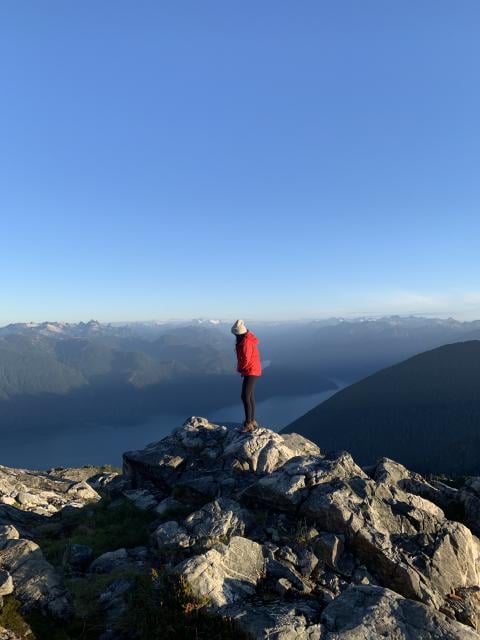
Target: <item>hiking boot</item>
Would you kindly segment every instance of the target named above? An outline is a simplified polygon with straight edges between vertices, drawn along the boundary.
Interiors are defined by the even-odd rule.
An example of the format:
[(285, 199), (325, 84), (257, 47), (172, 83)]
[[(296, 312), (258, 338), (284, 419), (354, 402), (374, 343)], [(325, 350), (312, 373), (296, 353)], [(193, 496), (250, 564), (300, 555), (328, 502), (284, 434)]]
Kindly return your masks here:
[(241, 427), (239, 429), (240, 432), (249, 432), (253, 431), (255, 427), (255, 423), (252, 421), (248, 421), (250, 422), (245, 421)]

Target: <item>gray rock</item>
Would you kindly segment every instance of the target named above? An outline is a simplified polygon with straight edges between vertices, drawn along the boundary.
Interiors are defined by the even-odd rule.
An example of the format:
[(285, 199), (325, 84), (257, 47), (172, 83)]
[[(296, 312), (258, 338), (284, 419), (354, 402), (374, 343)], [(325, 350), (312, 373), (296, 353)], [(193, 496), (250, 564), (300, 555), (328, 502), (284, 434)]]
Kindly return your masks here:
[(248, 434), (238, 434), (230, 439), (223, 452), (222, 457), (231, 468), (239, 468), (256, 473), (271, 473), (296, 455), (296, 451), (291, 449), (281, 435), (264, 428), (259, 428)]
[(102, 478), (108, 478), (119, 475), (115, 472), (102, 472), (102, 467), (94, 466), (84, 466), (82, 467), (58, 467), (49, 469), (46, 473), (47, 476), (55, 480), (64, 480), (77, 483), (80, 482), (87, 482), (96, 488), (95, 485)]
[(100, 594), (99, 599), (101, 606), (105, 609), (110, 609), (114, 608), (118, 609), (119, 600), (124, 604), (124, 595), (134, 587), (134, 581), (124, 578), (118, 578), (111, 583), (105, 591)]
[(101, 497), (87, 482), (83, 481), (81, 482), (75, 483), (70, 486), (67, 491), (67, 495), (72, 495), (76, 500), (80, 500), (83, 502), (100, 501)]
[(155, 530), (152, 537), (156, 545), (159, 549), (170, 546), (183, 548), (187, 548), (193, 545), (194, 541), (185, 528), (177, 523), (176, 521), (169, 521), (159, 525)]
[(120, 548), (120, 549), (102, 554), (91, 563), (89, 567), (89, 572), (94, 573), (109, 573), (115, 569), (129, 563), (129, 557), (126, 548)]
[(273, 506), (277, 509), (283, 509), (291, 511), (296, 510), (299, 504), (305, 500), (313, 488), (317, 486), (328, 486), (331, 481), (356, 477), (367, 478), (366, 474), (354, 462), (349, 454), (345, 453), (333, 459), (327, 459), (319, 456), (295, 457), (285, 464), (277, 471), (260, 479), (259, 481), (247, 488), (245, 495), (262, 503), (266, 503)]
[(293, 456), (317, 456), (321, 455), (320, 449), (317, 445), (300, 434), (294, 433), (286, 433), (282, 435), (284, 443), (292, 452)]
[(318, 447), (301, 436), (294, 434), (289, 434), (285, 437), (264, 428), (259, 428), (250, 433), (241, 433), (221, 425), (212, 424), (204, 418), (192, 417), (169, 436), (158, 442), (150, 444), (142, 450), (126, 452), (123, 457), (124, 461), (124, 472), (134, 488), (145, 488), (152, 486), (162, 490), (171, 490), (175, 486), (187, 486), (209, 496), (229, 495), (232, 489), (231, 474), (235, 472), (245, 472), (249, 474), (260, 474), (270, 473), (295, 456), (304, 455), (321, 455)]
[(297, 574), (306, 577), (310, 576), (318, 564), (318, 558), (309, 548), (302, 548), (299, 544), (295, 545), (295, 550), (289, 546), (284, 546), (274, 550), (272, 556), (268, 552), (267, 557), (271, 557), (281, 562), (285, 565), (295, 570)]
[(23, 506), (27, 506), (38, 505), (41, 501), (40, 496), (30, 493), (26, 491), (20, 491), (17, 495), (16, 499), (19, 504)]
[(322, 640), (322, 625), (318, 624), (319, 612), (313, 601), (305, 601), (299, 600), (293, 603), (279, 602), (258, 605), (254, 607), (243, 608), (240, 606), (226, 607), (223, 614), (228, 616), (246, 633), (257, 640)]
[(326, 565), (334, 569), (337, 568), (339, 560), (344, 550), (344, 536), (331, 533), (322, 533), (315, 542), (314, 548), (317, 555)]
[(414, 496), (394, 487), (361, 478), (354, 478), (349, 480), (338, 482), (333, 486), (316, 486), (300, 508), (301, 513), (317, 520), (323, 529), (343, 533), (356, 557), (371, 571), (379, 577), (381, 583), (407, 597), (414, 598), (438, 608), (445, 604), (445, 595), (458, 588), (478, 584), (477, 562), (479, 557), (478, 546), (470, 531), (459, 523), (446, 521), (438, 507), (418, 496)]
[(124, 490), (123, 495), (134, 504), (137, 508), (141, 510), (146, 511), (153, 509), (157, 506), (158, 502), (157, 498), (150, 492), (151, 491), (138, 489), (136, 490)]
[[(188, 558), (175, 567), (175, 574), (184, 576), (196, 596), (208, 600), (210, 611), (222, 614), (234, 608), (240, 624), (257, 638), (328, 638), (325, 634), (342, 633), (342, 638), (375, 639), (375, 625), (380, 623), (375, 597), (388, 622), (386, 637), (415, 639), (410, 629), (419, 615), (420, 638), (441, 638), (449, 636), (432, 634), (435, 625), (442, 631), (457, 623), (444, 619), (443, 613), (475, 628), (480, 621), (480, 542), (458, 520), (463, 512), (470, 527), (477, 527), (480, 520), (480, 479), (471, 478), (460, 492), (436, 481), (429, 482), (386, 457), (368, 469), (359, 468), (348, 453), (324, 457), (316, 445), (296, 434), (280, 435), (263, 428), (245, 434), (194, 416), (167, 437), (140, 450), (124, 453), (124, 480), (129, 482), (130, 497), (145, 499), (146, 508), (161, 498), (166, 498), (152, 508), (164, 516), (173, 505), (179, 512), (157, 528), (152, 537), (156, 546), (169, 551), (172, 560), (178, 556), (174, 549)], [(318, 613), (305, 613), (305, 594), (312, 590), (311, 599), (329, 607), (345, 601), (349, 585), (355, 584), (366, 604), (353, 607), (367, 627), (352, 627), (352, 637), (346, 626), (321, 628)], [(267, 604), (262, 600), (263, 587), (277, 589), (279, 603)], [(187, 505), (191, 513), (182, 522), (178, 517)], [(412, 612), (414, 622), (405, 622), (406, 611)], [(7, 500), (18, 494), (8, 490), (3, 493)], [(33, 492), (27, 482), (22, 490)], [(394, 602), (388, 588), (396, 592)], [(263, 554), (268, 558), (265, 573)], [(376, 587), (379, 591), (360, 591)]]
[(12, 578), (10, 574), (6, 571), (0, 568), (0, 597), (8, 595), (12, 593), (14, 588)]
[(0, 549), (4, 548), (9, 540), (19, 539), (20, 537), (19, 531), (12, 525), (0, 525)]
[(68, 544), (65, 549), (62, 561), (63, 568), (69, 569), (75, 572), (79, 571), (80, 572), (84, 571), (92, 561), (93, 555), (93, 551), (91, 547), (87, 545), (75, 544)]
[[(67, 470), (63, 470), (64, 474), (55, 475), (47, 472), (11, 468), (0, 465), (0, 524), (8, 522), (20, 527), (21, 533), (25, 533), (22, 527), (28, 528), (29, 524), (35, 524), (32, 518), (28, 519), (29, 514), (49, 516), (69, 505), (74, 504), (81, 506), (88, 502), (101, 500), (99, 494), (85, 481), (76, 482), (72, 483), (67, 477)], [(11, 507), (20, 505), (22, 510), (15, 514)]]
[(17, 539), (10, 539), (0, 552), (0, 565), (11, 574), (13, 581), (15, 594), (21, 601), (25, 609), (31, 609), (37, 607), (57, 618), (65, 618), (70, 616), (72, 609), (70, 597), (66, 590), (60, 577), (52, 566), (44, 557), (40, 547), (31, 540)]
[(224, 498), (219, 499), (205, 505), (199, 510), (189, 515), (184, 521), (184, 526), (192, 537), (198, 542), (203, 542), (208, 541), (211, 543), (220, 541), (224, 542), (229, 538), (233, 536), (243, 536), (246, 525), (246, 513), (237, 502)]
[(371, 575), (368, 571), (364, 565), (359, 565), (354, 571), (352, 578), (355, 584), (361, 584), (365, 585), (375, 583)]
[(288, 589), (292, 588), (302, 593), (308, 593), (311, 591), (311, 587), (302, 575), (292, 566), (275, 559), (269, 558), (266, 563), (266, 576), (276, 578), (278, 580), (283, 588), (284, 583), (282, 581), (287, 581), (289, 585)]
[(133, 548), (127, 549), (127, 553), (130, 559), (141, 563), (147, 561), (150, 555), (150, 551), (148, 547), (144, 546), (138, 546)]
[(296, 566), (299, 571), (303, 576), (307, 577), (311, 575), (318, 565), (319, 561), (318, 557), (311, 550), (307, 549), (301, 549), (297, 551), (297, 559)]
[(436, 505), (444, 512), (450, 512), (454, 510), (458, 510), (460, 503), (460, 499), (458, 490), (438, 481), (428, 482), (419, 474), (411, 471), (399, 463), (386, 457), (379, 460), (372, 470), (371, 475), (376, 482), (398, 487), (409, 493), (419, 496)]
[(135, 580), (128, 578), (121, 577), (112, 581), (109, 585), (106, 590), (101, 593), (99, 597), (99, 603), (103, 613), (103, 618), (106, 628), (116, 632), (111, 636), (103, 634), (106, 638), (110, 637), (113, 640), (124, 636), (119, 634), (118, 627), (118, 621), (120, 617), (126, 610), (129, 596), (135, 585)]
[(30, 510), (24, 509), (4, 504), (0, 504), (0, 526), (10, 525), (16, 528), (20, 535), (27, 537), (31, 529), (45, 522), (45, 518), (33, 512), (36, 507), (31, 507)]
[(160, 502), (154, 509), (155, 514), (159, 516), (164, 516), (169, 513), (174, 513), (185, 508), (185, 505), (177, 500), (170, 496)]
[(89, 481), (89, 483), (95, 490), (100, 491), (105, 494), (110, 498), (115, 499), (120, 497), (123, 495), (123, 491), (129, 488), (130, 484), (129, 480), (122, 475), (114, 473), (109, 473), (107, 474), (102, 474)]
[(195, 556), (184, 561), (175, 567), (175, 574), (184, 578), (191, 588), (194, 595), (199, 598), (206, 598), (210, 609), (215, 611), (255, 593), (255, 586), (264, 574), (264, 560), (261, 546), (255, 542), (241, 537), (233, 537), (226, 546), (221, 544), (203, 554)]
[(15, 633), (0, 626), (0, 640), (24, 640), (20, 636)]
[(348, 588), (324, 610), (321, 620), (325, 628), (321, 640), (363, 640), (379, 638), (389, 638), (393, 640), (479, 640), (480, 636), (476, 632), (460, 623), (450, 620), (434, 609), (409, 599), (405, 599), (392, 591), (380, 587), (363, 585)]

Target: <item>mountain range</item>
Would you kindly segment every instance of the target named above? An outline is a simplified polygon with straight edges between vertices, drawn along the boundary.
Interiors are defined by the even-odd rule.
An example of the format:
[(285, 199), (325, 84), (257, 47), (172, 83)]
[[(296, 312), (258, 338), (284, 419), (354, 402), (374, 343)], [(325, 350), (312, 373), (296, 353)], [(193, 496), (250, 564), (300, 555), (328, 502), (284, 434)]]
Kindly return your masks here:
[[(196, 411), (207, 413), (227, 405), (239, 404), (239, 379), (235, 369), (234, 339), (230, 332), (231, 323), (215, 319), (201, 318), (192, 321), (118, 323), (105, 324), (94, 321), (76, 323), (54, 322), (10, 324), (0, 329), (0, 429), (41, 429), (53, 427), (65, 430), (82, 424), (137, 424), (153, 416), (170, 412), (187, 416)], [(260, 339), (260, 348), (265, 372), (257, 388), (257, 400), (278, 396), (307, 395), (353, 383), (381, 369), (432, 348), (480, 336), (480, 322), (461, 322), (451, 319), (391, 316), (379, 318), (333, 318), (316, 321), (246, 323)]]

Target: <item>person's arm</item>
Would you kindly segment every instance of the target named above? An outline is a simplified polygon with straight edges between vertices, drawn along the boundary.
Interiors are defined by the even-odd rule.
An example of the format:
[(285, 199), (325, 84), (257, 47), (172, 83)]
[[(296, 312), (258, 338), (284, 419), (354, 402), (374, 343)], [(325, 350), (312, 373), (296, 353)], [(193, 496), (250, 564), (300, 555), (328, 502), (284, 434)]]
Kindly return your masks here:
[(244, 340), (240, 345), (239, 353), (238, 358), (238, 366), (237, 368), (239, 372), (241, 372), (248, 368), (249, 364), (251, 363), (253, 351), (253, 345), (248, 341)]

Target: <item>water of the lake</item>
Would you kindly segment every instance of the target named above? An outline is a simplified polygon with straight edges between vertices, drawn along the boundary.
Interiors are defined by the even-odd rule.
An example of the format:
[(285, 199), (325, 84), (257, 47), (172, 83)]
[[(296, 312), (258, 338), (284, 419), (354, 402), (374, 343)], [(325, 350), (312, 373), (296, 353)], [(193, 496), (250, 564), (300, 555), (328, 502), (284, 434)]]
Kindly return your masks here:
[[(2, 434), (0, 454), (0, 463), (7, 466), (42, 469), (58, 466), (73, 466), (110, 464), (121, 467), (122, 452), (129, 450), (142, 448), (148, 443), (159, 440), (170, 433), (172, 429), (182, 424), (188, 416), (175, 414), (164, 414), (138, 425), (124, 427), (114, 426), (93, 426), (80, 429), (71, 429), (36, 432), (23, 432)], [(274, 397), (257, 403), (257, 420), (263, 425), (277, 431), (331, 396), (338, 390), (333, 390), (306, 396)], [(206, 416), (211, 422), (240, 422), (244, 419), (241, 403), (237, 405), (220, 408)]]

